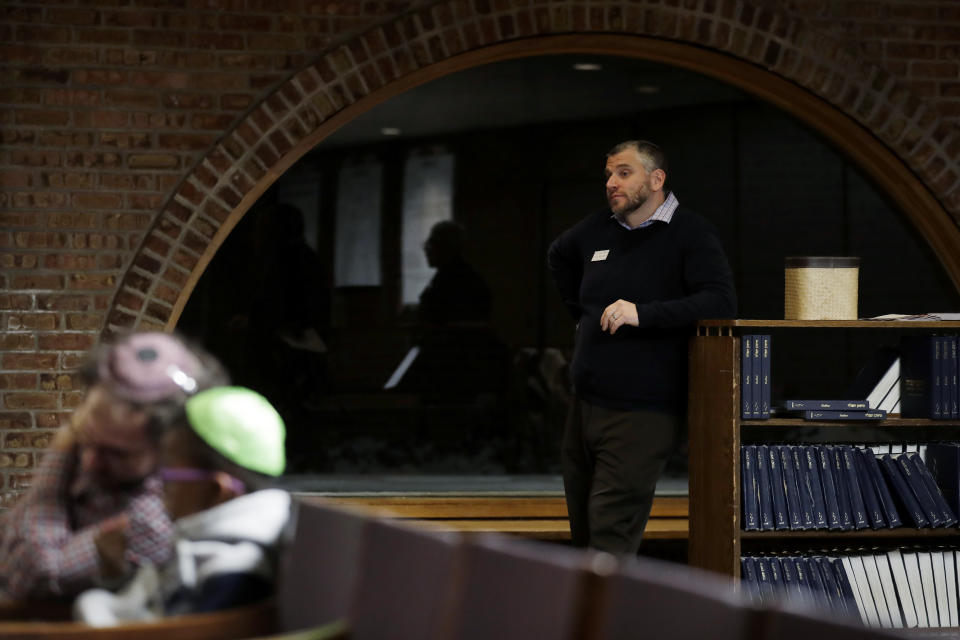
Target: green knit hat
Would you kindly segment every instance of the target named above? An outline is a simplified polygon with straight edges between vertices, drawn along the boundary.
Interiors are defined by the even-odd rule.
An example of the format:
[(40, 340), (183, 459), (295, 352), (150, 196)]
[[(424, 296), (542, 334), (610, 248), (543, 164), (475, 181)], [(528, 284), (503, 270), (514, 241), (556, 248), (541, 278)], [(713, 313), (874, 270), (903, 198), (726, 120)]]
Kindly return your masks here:
[(186, 401), (185, 408), (188, 420), (194, 431), (210, 446), (230, 461), (246, 469), (272, 476), (278, 476), (283, 473), (285, 465), (284, 441), (285, 437), (285, 426), (281, 417), (265, 397), (247, 388), (232, 386), (223, 386), (209, 389), (196, 394)]

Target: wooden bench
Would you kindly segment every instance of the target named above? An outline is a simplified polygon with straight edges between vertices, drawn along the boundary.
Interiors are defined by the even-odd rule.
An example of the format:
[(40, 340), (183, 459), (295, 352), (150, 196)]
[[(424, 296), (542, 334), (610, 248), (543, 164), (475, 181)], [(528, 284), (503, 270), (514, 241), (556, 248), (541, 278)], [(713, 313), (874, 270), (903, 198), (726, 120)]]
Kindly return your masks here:
[[(24, 638), (60, 638), (78, 640), (156, 640), (173, 638), (177, 640), (225, 640), (239, 638), (248, 638), (274, 633), (276, 629), (276, 610), (274, 602), (270, 601), (254, 605), (211, 613), (184, 615), (147, 623), (133, 623), (107, 628), (97, 628), (74, 622), (40, 621), (25, 620), (0, 622), (0, 640), (10, 640)], [(58, 608), (55, 612), (59, 616), (60, 612)]]
[[(313, 500), (353, 507), (376, 516), (425, 521), (445, 529), (472, 532), (492, 532), (509, 534), (538, 540), (561, 541), (569, 540), (570, 535), (565, 502), (563, 496), (424, 496), (420, 495), (390, 496), (296, 493), (298, 498), (308, 501)], [(657, 497), (654, 502), (645, 535), (645, 540), (686, 540), (688, 536), (688, 497)]]

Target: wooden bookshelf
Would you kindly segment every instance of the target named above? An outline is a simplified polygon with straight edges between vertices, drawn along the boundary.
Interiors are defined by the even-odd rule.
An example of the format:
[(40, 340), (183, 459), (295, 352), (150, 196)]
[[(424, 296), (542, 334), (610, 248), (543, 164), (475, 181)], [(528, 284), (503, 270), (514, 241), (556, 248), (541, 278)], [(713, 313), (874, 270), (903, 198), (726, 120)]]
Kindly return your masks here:
[(733, 320), (707, 320), (700, 322), (690, 348), (689, 416), (690, 466), (689, 564), (730, 576), (739, 577), (742, 547), (757, 542), (782, 540), (787, 548), (792, 544), (822, 539), (833, 544), (839, 539), (861, 541), (894, 539), (942, 541), (952, 539), (960, 540), (960, 529), (917, 529), (905, 528), (840, 532), (827, 530), (746, 532), (741, 530), (741, 514), (739, 453), (744, 434), (803, 426), (848, 428), (867, 424), (878, 430), (918, 430), (960, 426), (960, 421), (890, 418), (880, 421), (810, 421), (792, 418), (774, 418), (767, 420), (743, 420), (740, 416), (740, 333), (752, 333), (752, 329), (869, 329), (929, 332), (960, 329), (960, 321), (876, 321), (872, 320), (826, 321), (754, 320), (737, 319)]

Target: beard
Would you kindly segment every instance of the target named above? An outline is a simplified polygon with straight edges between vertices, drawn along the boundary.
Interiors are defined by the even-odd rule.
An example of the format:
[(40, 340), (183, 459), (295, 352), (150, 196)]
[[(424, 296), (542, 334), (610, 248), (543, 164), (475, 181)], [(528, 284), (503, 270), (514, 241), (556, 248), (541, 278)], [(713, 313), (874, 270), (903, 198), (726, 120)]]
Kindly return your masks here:
[(608, 203), (614, 215), (620, 220), (624, 220), (632, 213), (638, 209), (646, 202), (648, 195), (643, 189), (633, 194), (627, 194), (625, 198), (617, 205), (608, 198)]

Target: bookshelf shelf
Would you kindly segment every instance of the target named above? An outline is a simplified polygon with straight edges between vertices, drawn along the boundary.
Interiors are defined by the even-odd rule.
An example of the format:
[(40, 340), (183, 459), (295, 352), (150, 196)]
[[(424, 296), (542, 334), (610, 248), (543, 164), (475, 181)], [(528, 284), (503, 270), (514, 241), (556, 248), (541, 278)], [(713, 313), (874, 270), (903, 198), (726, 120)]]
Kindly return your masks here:
[(960, 539), (960, 529), (955, 527), (947, 528), (926, 529), (902, 528), (876, 530), (868, 529), (846, 531), (832, 530), (788, 531), (741, 531), (741, 538), (753, 540), (763, 539), (768, 540), (791, 539), (882, 539), (886, 538), (907, 539), (932, 539), (955, 538)]
[(799, 418), (773, 418), (766, 420), (744, 420), (740, 418), (740, 333), (751, 333), (757, 328), (838, 330), (891, 329), (928, 332), (960, 329), (959, 321), (877, 321), (873, 320), (813, 321), (737, 319), (700, 321), (690, 347), (689, 423), (690, 471), (689, 564), (731, 576), (740, 576), (741, 541), (794, 541), (824, 539), (935, 539), (960, 538), (960, 529), (919, 529), (865, 530), (845, 532), (823, 530), (746, 532), (741, 530), (740, 469), (740, 446), (742, 442), (782, 430), (783, 436), (789, 438), (788, 430), (799, 427), (822, 427), (838, 431), (868, 428), (878, 434), (945, 430), (956, 435), (960, 420), (934, 420), (893, 417), (877, 421), (812, 421)]
[(941, 427), (960, 427), (960, 420), (934, 420), (914, 418), (898, 418), (894, 417), (881, 420), (849, 420), (823, 421), (807, 420), (800, 418), (772, 418), (764, 420), (740, 420), (741, 428), (760, 427), (774, 427), (778, 426), (787, 427), (807, 426), (826, 427), (838, 427), (847, 428), (864, 426), (881, 428), (896, 427), (919, 427), (928, 428), (932, 426)]
[(783, 320), (734, 319), (730, 320), (703, 320), (698, 323), (698, 332), (703, 331), (705, 335), (711, 329), (740, 327), (747, 328), (843, 328), (854, 329), (858, 328), (881, 329), (912, 329), (924, 331), (944, 329), (960, 329), (960, 321), (909, 320)]

